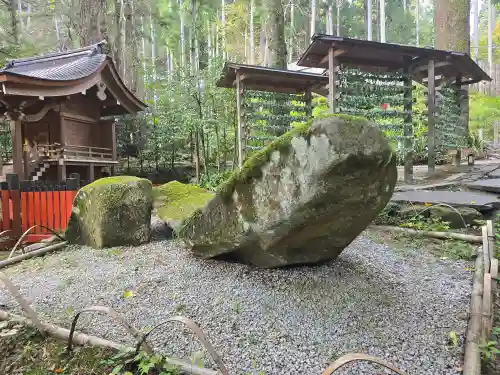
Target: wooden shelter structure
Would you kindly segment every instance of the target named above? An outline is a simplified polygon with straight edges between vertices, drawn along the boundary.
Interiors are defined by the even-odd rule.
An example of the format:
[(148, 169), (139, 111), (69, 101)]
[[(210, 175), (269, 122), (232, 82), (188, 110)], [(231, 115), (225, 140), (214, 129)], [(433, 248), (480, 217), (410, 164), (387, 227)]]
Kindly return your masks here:
[(115, 121), (106, 118), (127, 114), (134, 114), (148, 107), (131, 93), (120, 78), (111, 58), (103, 52), (103, 42), (91, 46), (79, 49), (29, 58), (13, 60), (0, 70), (0, 111), (11, 124), (13, 172), (22, 179), (43, 180), (65, 180), (71, 173), (78, 173), (83, 180), (93, 180), (102, 176), (104, 170), (110, 168), (110, 174), (114, 174), (117, 162)]
[(245, 152), (243, 142), (245, 127), (242, 114), (242, 97), (246, 90), (251, 90), (263, 92), (291, 94), (303, 94), (306, 108), (311, 108), (312, 92), (318, 93), (322, 95), (326, 94), (325, 87), (328, 82), (328, 77), (318, 74), (283, 69), (269, 68), (260, 66), (230, 63), (226, 62), (221, 76), (217, 84), (218, 87), (229, 88), (236, 88), (237, 115), (238, 127), (238, 162), (240, 167), (243, 164)]
[[(439, 50), (431, 48), (423, 48), (355, 39), (329, 35), (317, 34), (312, 37), (312, 42), (300, 58), (297, 65), (307, 67), (328, 69), (328, 97), (329, 109), (331, 113), (339, 112), (337, 104), (339, 99), (338, 84), (339, 73), (346, 68), (353, 68), (363, 72), (388, 73), (399, 72), (403, 73), (405, 102), (404, 135), (406, 148), (413, 137), (411, 109), (412, 97), (412, 80), (427, 85), (428, 99), (428, 172), (433, 174), (435, 170), (436, 122), (436, 88), (451, 84), (455, 87), (457, 94), (457, 100), (463, 105), (463, 101), (468, 99), (466, 95), (459, 98), (461, 87), (483, 81), (491, 81), (490, 77), (472, 60), (468, 54), (450, 51)], [(405, 156), (405, 181), (410, 182), (412, 178), (412, 155), (409, 151)], [(456, 160), (460, 164), (460, 153), (458, 149)]]

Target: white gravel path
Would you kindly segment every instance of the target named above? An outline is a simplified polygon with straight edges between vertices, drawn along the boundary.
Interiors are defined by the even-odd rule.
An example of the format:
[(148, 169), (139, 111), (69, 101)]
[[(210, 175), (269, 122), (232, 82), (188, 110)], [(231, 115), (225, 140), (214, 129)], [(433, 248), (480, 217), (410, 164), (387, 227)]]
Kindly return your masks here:
[[(447, 344), (449, 330), (462, 335), (466, 328), (466, 316), (471, 288), (470, 263), (441, 260), (415, 251), (403, 254), (373, 242), (365, 237), (359, 237), (336, 261), (322, 266), (269, 270), (261, 270), (237, 264), (195, 259), (176, 241), (155, 242), (135, 248), (96, 250), (78, 246), (41, 258), (31, 260), (5, 270), (17, 284), (21, 284), (23, 294), (34, 298), (34, 307), (47, 320), (69, 327), (69, 320), (74, 311), (87, 306), (101, 304), (113, 307), (139, 328), (147, 329), (174, 315), (184, 315), (195, 320), (207, 334), (233, 375), (263, 372), (267, 374), (320, 374), (333, 359), (348, 352), (361, 352), (385, 358), (409, 374), (438, 375), (460, 373), (461, 348), (452, 348)], [(187, 358), (201, 347), (177, 323), (163, 327), (148, 340), (164, 353)], [(132, 344), (132, 339), (104, 316), (85, 315), (78, 326), (81, 330), (107, 338)], [(385, 373), (366, 364), (349, 367), (338, 374), (380, 374)], [(0, 308), (17, 310), (14, 301), (0, 289)], [(125, 290), (133, 291), (134, 297), (122, 298)], [(207, 357), (204, 363), (207, 367), (212, 364)]]

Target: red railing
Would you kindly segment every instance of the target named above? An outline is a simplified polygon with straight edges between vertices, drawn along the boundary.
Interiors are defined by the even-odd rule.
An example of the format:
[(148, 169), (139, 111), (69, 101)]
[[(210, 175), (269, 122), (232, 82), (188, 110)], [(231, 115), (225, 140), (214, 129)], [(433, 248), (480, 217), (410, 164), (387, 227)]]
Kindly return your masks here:
[(0, 183), (0, 200), (2, 212), (0, 226), (1, 232), (10, 231), (5, 233), (12, 237), (18, 237), (30, 228), (36, 226), (26, 238), (26, 242), (38, 242), (53, 235), (53, 232), (59, 233), (66, 230), (72, 207), (73, 200), (79, 188), (79, 180), (76, 176), (63, 182), (33, 181), (20, 181), (16, 174), (7, 174), (7, 182)]

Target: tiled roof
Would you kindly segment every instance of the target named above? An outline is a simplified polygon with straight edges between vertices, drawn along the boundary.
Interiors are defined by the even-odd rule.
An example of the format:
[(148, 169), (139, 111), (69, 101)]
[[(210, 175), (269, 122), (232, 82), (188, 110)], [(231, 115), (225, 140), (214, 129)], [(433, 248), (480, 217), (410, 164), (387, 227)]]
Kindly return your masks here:
[(0, 69), (0, 74), (4, 73), (38, 79), (56, 81), (69, 81), (76, 80), (87, 77), (98, 70), (106, 60), (107, 56), (102, 49), (102, 43), (79, 49), (56, 53), (35, 57), (10, 61), (4, 68)]

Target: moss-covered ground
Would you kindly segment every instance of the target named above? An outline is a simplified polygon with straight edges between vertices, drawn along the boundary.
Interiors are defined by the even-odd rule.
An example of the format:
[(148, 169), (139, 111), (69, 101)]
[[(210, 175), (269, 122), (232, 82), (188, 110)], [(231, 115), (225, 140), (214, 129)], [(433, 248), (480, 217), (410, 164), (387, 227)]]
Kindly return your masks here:
[(165, 358), (158, 356), (149, 356), (142, 352), (136, 356), (132, 353), (121, 353), (111, 349), (101, 348), (88, 346), (84, 347), (74, 347), (70, 354), (66, 349), (66, 342), (50, 337), (43, 337), (36, 329), (11, 322), (0, 322), (0, 375), (49, 375), (53, 374), (68, 375), (176, 375), (178, 371), (165, 363)]
[(181, 220), (189, 216), (198, 209), (203, 207), (215, 194), (196, 185), (184, 184), (177, 181), (173, 181), (166, 184), (153, 188), (153, 196), (158, 208), (158, 216), (164, 220)]
[(70, 355), (65, 352), (65, 342), (50, 338), (44, 338), (34, 329), (10, 324), (9, 326), (0, 321), (0, 327), (5, 326), (0, 332), (0, 351), (1, 355), (0, 366), (0, 374), (19, 375), (46, 375), (50, 374), (75, 375), (108, 375), (114, 367), (102, 363), (116, 354), (111, 350), (90, 347), (78, 348)]

